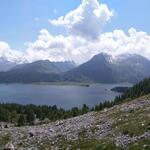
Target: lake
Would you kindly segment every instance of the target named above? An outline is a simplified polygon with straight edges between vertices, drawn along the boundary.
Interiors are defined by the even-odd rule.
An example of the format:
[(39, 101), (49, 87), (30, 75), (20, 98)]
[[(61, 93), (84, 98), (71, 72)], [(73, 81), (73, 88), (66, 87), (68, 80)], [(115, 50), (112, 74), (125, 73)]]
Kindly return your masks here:
[(56, 105), (65, 109), (69, 109), (73, 107), (80, 107), (84, 104), (86, 104), (89, 106), (93, 106), (102, 102), (106, 100), (112, 100), (117, 96), (121, 94), (116, 92), (111, 91), (111, 88), (118, 86), (130, 86), (132, 85), (127, 83), (125, 84), (91, 84), (89, 87), (76, 85), (61, 85), (31, 84), (0, 84), (0, 102), (3, 103), (13, 103), (26, 104), (47, 105)]

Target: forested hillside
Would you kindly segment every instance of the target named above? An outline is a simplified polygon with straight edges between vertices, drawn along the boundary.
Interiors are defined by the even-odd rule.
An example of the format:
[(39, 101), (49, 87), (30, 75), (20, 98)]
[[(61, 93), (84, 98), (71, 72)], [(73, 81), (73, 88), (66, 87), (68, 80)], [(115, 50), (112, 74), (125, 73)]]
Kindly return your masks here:
[(146, 95), (150, 93), (150, 78), (147, 78), (141, 81), (137, 84), (136, 84), (131, 88), (126, 91), (122, 96), (116, 97), (115, 101), (117, 102), (122, 101), (128, 99), (128, 100), (136, 98), (141, 96)]

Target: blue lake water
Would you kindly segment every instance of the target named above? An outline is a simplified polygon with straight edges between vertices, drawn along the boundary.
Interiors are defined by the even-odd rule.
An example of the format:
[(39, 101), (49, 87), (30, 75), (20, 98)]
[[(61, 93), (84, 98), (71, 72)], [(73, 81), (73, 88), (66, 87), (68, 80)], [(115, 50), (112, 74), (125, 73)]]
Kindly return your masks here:
[(125, 84), (93, 84), (88, 87), (73, 85), (46, 85), (26, 84), (0, 84), (0, 102), (3, 103), (13, 103), (26, 104), (47, 105), (56, 105), (65, 109), (68, 109), (74, 107), (80, 107), (84, 104), (86, 104), (89, 106), (93, 106), (97, 104), (106, 100), (112, 100), (121, 93), (114, 92), (110, 89), (117, 86), (131, 86), (131, 84)]

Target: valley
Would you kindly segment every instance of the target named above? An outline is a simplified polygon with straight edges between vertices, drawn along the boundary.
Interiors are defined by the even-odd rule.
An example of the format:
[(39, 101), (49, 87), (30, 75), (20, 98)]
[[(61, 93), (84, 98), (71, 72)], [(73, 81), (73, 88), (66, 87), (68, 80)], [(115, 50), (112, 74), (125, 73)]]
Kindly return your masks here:
[(1, 0), (0, 9), (0, 115), (0, 150), (150, 150), (150, 22), (149, 18), (150, 10), (150, 0), (124, 0), (120, 1), (102, 0)]

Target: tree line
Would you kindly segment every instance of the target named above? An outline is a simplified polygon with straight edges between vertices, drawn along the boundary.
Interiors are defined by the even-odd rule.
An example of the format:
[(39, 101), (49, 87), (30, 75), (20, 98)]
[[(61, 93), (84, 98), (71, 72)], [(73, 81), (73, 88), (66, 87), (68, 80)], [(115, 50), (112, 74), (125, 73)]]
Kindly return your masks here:
[(47, 120), (51, 121), (55, 121), (60, 119), (64, 119), (68, 118), (73, 117), (84, 114), (90, 111), (89, 107), (88, 106), (84, 104), (82, 108), (79, 108), (75, 107), (70, 110), (65, 110), (62, 108), (57, 108), (57, 106), (43, 106), (29, 105), (11, 104), (0, 104), (0, 121), (13, 123), (17, 125), (17, 126), (28, 125), (33, 125), (35, 124), (35, 120), (39, 120), (39, 122), (41, 122), (47, 119)]

